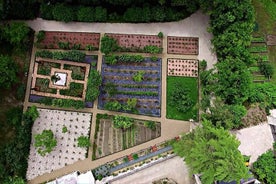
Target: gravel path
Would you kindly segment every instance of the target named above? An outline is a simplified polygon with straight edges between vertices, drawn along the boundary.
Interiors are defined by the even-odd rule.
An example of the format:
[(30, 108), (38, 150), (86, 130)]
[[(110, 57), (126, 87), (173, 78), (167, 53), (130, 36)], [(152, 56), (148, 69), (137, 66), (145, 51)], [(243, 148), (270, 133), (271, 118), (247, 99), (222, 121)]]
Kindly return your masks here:
[(175, 36), (195, 37), (199, 37), (199, 52), (198, 59), (200, 60), (205, 59), (208, 63), (208, 69), (217, 61), (216, 55), (211, 51), (211, 41), (212, 35), (206, 31), (209, 25), (209, 17), (201, 12), (202, 11), (198, 11), (189, 17), (183, 20), (177, 22), (159, 23), (142, 23), (138, 24), (128, 23), (89, 23), (73, 22), (67, 23), (55, 21), (51, 21), (43, 20), (40, 18), (26, 22), (30, 27), (36, 31), (42, 30), (51, 31), (86, 32), (109, 33), (118, 33), (141, 34), (149, 34), (156, 35), (160, 32), (164, 32), (164, 35)]

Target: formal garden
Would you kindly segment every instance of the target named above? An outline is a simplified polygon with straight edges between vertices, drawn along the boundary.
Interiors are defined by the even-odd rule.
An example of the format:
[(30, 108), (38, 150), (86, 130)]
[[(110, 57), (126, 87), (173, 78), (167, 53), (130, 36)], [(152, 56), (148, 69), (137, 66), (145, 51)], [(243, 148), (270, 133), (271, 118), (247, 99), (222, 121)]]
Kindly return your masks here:
[(96, 159), (118, 152), (134, 146), (138, 145), (156, 138), (161, 136), (161, 124), (158, 122), (150, 121), (135, 119), (125, 116), (117, 115), (113, 116), (105, 114), (97, 114), (96, 126), (95, 135), (94, 133), (93, 153), (92, 160)]
[(102, 75), (103, 81), (101, 89), (101, 94), (99, 98), (99, 107), (103, 109), (149, 115), (156, 116), (160, 116), (161, 110), (161, 59), (156, 57), (152, 58), (145, 58), (140, 55), (120, 55), (115, 57), (116, 63), (114, 64), (109, 62), (109, 56), (105, 57), (102, 64)]
[(32, 141), (31, 145), (29, 158), (28, 162), (27, 179), (30, 180), (42, 174), (49, 173), (54, 170), (61, 168), (67, 165), (86, 158), (87, 156), (88, 148), (90, 145), (89, 139), (90, 127), (92, 115), (91, 113), (87, 113), (68, 111), (57, 110), (43, 109), (38, 109), (39, 114), (33, 125), (32, 130)]
[(36, 57), (34, 67), (34, 72), (32, 80), (31, 91), (29, 99), (30, 102), (36, 102), (54, 106), (82, 108), (85, 107), (93, 107), (93, 101), (99, 96), (99, 87), (101, 84), (101, 75), (96, 71), (98, 55), (85, 55), (85, 53), (75, 50), (62, 52), (60, 51), (55, 51), (41, 50), (36, 52)]

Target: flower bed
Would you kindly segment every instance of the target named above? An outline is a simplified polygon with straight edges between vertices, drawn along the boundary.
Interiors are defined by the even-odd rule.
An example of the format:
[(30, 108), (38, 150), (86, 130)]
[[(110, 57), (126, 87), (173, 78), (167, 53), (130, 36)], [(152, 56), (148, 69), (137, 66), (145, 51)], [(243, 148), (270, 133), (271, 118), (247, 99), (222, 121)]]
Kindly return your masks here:
[[(149, 58), (145, 58), (143, 62), (138, 63), (128, 62), (122, 62), (118, 61), (115, 65), (107, 65), (103, 57), (102, 71), (103, 83), (101, 90), (101, 94), (99, 97), (99, 102), (98, 106), (100, 109), (104, 109), (107, 103), (114, 102), (118, 102), (124, 107), (130, 99), (137, 99), (137, 104), (131, 110), (127, 110), (123, 107), (120, 109), (115, 109), (118, 111), (134, 113), (156, 116), (160, 116), (161, 110), (161, 59), (156, 60), (158, 61), (153, 61)], [(141, 74), (140, 78), (136, 76)], [(115, 110), (113, 109), (107, 109), (110, 110)]]
[(107, 33), (106, 35), (117, 40), (117, 43), (120, 48), (121, 51), (141, 52), (146, 52), (144, 48), (149, 46), (153, 46), (158, 48), (162, 48), (163, 42), (162, 43), (162, 38), (160, 38), (156, 35), (147, 35), (129, 34), (115, 34)]
[[(82, 148), (77, 146), (78, 142), (77, 141), (78, 137), (83, 136), (89, 136), (90, 124), (92, 115), (89, 113), (82, 113), (76, 112), (55, 110), (43, 109), (38, 109), (40, 115), (34, 123), (32, 130), (33, 139), (32, 141), (28, 163), (27, 178), (29, 180), (43, 174), (52, 172), (54, 170), (59, 169), (67, 165), (86, 158), (88, 148)], [(47, 154), (43, 157), (44, 156), (39, 155), (34, 145), (34, 136), (41, 133), (44, 129), (52, 130), (57, 141), (57, 145), (52, 152)], [(66, 132), (63, 131), (63, 127), (66, 127)]]
[[(161, 124), (157, 122), (151, 122), (142, 120), (134, 119), (133, 125), (129, 128), (124, 130), (119, 128), (115, 128), (113, 124), (113, 116), (104, 115), (100, 114), (97, 114), (96, 126), (95, 135), (95, 141), (93, 147), (93, 155), (92, 159), (95, 159), (106, 156), (125, 149), (138, 145), (156, 138), (161, 135)], [(155, 126), (149, 126), (149, 124), (154, 125)], [(135, 158), (137, 157), (132, 157)]]
[(98, 33), (92, 33), (72, 32), (64, 32), (46, 31), (45, 34), (44, 39), (39, 42), (39, 47), (49, 49), (65, 49), (86, 50), (98, 50), (99, 46), (100, 38), (100, 34)]
[(168, 66), (167, 75), (170, 76), (178, 76), (193, 77), (197, 77), (198, 75), (198, 61), (196, 60), (178, 59), (168, 59)]
[(198, 55), (199, 49), (199, 39), (195, 37), (180, 37), (168, 36), (167, 41), (167, 52), (170, 54), (175, 54), (192, 55)]

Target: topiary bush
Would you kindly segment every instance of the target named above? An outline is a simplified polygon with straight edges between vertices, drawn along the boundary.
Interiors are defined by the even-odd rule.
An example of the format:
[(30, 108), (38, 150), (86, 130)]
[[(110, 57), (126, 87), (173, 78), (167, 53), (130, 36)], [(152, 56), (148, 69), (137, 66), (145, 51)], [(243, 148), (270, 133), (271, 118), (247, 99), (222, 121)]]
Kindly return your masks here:
[(38, 152), (41, 156), (45, 156), (46, 154), (51, 152), (57, 144), (57, 141), (54, 136), (53, 132), (50, 130), (42, 130), (44, 131), (40, 134), (35, 135), (35, 143), (34, 145), (37, 149), (38, 147)]
[(89, 138), (90, 137), (84, 136), (80, 136), (80, 138), (79, 136), (77, 140), (78, 142), (78, 147), (90, 147), (91, 145)]

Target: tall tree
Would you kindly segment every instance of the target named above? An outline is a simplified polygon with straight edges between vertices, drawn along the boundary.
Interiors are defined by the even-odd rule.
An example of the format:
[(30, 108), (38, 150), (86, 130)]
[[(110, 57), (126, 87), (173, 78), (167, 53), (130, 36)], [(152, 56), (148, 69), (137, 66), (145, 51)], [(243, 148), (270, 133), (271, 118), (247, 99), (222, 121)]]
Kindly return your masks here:
[(183, 136), (181, 140), (172, 145), (175, 151), (179, 156), (184, 157), (184, 160), (191, 170), (189, 170), (193, 173), (199, 173), (203, 175), (201, 176), (203, 184), (210, 184), (216, 181), (227, 181), (225, 182), (235, 181), (239, 182), (243, 178), (245, 179), (249, 177), (248, 170), (245, 165), (241, 154), (238, 149), (239, 141), (232, 135), (227, 131), (222, 128), (216, 128), (211, 125), (211, 122), (205, 120), (202, 124), (204, 127), (198, 127), (189, 134)]
[(11, 87), (12, 85), (12, 84), (16, 83), (18, 79), (16, 75), (18, 70), (18, 67), (14, 61), (8, 56), (0, 55), (0, 88), (4, 88), (7, 89)]
[(21, 46), (26, 42), (28, 37), (28, 33), (30, 32), (30, 29), (25, 23), (21, 22), (11, 22), (4, 26), (2, 32), (3, 30), (3, 37), (9, 42), (13, 45), (16, 46)]

